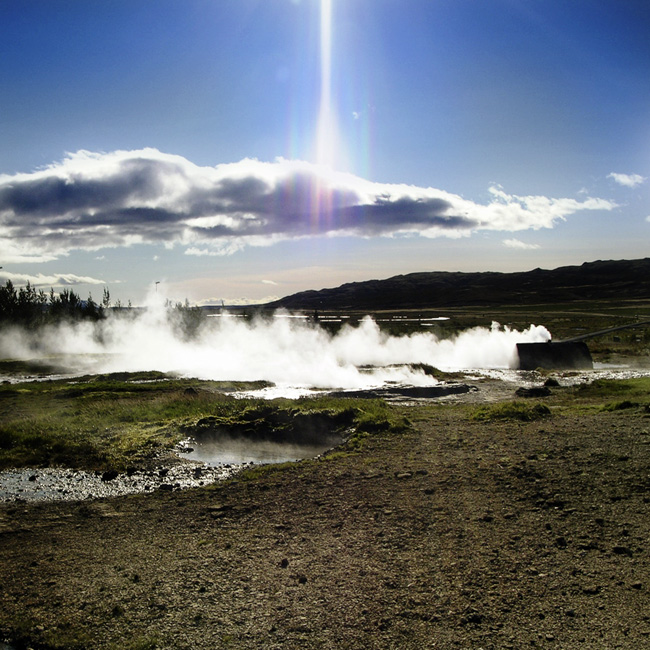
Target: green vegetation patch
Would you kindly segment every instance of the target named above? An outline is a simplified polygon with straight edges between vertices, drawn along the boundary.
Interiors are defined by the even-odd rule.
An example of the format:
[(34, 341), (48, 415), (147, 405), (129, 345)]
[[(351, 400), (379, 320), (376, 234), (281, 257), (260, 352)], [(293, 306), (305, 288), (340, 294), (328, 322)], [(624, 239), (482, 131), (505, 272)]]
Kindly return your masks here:
[(551, 412), (547, 405), (540, 403), (531, 404), (526, 402), (515, 401), (513, 402), (507, 402), (491, 405), (483, 406), (477, 409), (471, 417), (475, 420), (480, 421), (507, 420), (515, 420), (528, 422), (533, 421), (549, 416)]
[(620, 400), (622, 401), (611, 402), (606, 404), (602, 406), (600, 410), (606, 412), (611, 412), (616, 411), (625, 410), (638, 407), (639, 403), (628, 400)]
[(170, 449), (188, 436), (225, 428), (231, 435), (244, 435), (287, 441), (304, 430), (311, 430), (318, 434), (339, 434), (339, 438), (349, 438), (352, 445), (361, 445), (363, 436), (384, 431), (398, 431), (407, 426), (406, 421), (381, 400), (318, 397), (289, 400), (236, 399), (227, 393), (234, 385), (187, 379), (170, 379), (165, 376), (137, 373), (130, 375), (85, 377), (73, 382), (63, 380), (0, 385), (0, 468), (60, 466), (93, 470), (115, 469), (119, 471), (145, 463), (161, 451)]
[(650, 377), (637, 377), (639, 378), (621, 379), (599, 379), (587, 384), (582, 384), (575, 389), (575, 396), (584, 399), (601, 398), (610, 398), (614, 396), (619, 396), (630, 401), (650, 398)]
[(428, 376), (430, 376), (440, 381), (444, 381), (460, 379), (465, 377), (465, 373), (460, 371), (452, 372), (443, 371), (431, 365), (423, 363), (416, 363), (408, 365), (414, 371), (419, 371)]
[(60, 366), (56, 363), (45, 360), (37, 359), (32, 360), (0, 360), (0, 375), (9, 377), (38, 375), (43, 374), (50, 374), (60, 372)]

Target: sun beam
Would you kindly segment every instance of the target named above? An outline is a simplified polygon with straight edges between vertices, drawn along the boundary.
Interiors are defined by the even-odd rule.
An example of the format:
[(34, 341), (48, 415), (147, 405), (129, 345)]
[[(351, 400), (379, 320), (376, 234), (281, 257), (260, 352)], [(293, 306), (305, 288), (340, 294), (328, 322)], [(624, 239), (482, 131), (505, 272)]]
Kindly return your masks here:
[(316, 162), (321, 165), (334, 166), (336, 151), (336, 127), (332, 102), (332, 0), (320, 0), (320, 97), (316, 136)]

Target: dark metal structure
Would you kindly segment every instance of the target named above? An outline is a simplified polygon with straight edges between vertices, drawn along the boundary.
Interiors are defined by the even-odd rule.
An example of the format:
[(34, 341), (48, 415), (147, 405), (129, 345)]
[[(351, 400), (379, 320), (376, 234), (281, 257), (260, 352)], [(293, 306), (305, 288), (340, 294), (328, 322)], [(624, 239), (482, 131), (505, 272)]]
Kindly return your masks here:
[(517, 343), (517, 349), (519, 360), (519, 370), (533, 370), (537, 368), (552, 369), (593, 369), (593, 361), (585, 340), (616, 331), (649, 325), (650, 320), (646, 320), (637, 323), (619, 326), (590, 333), (557, 342), (550, 341), (542, 343)]
[(539, 368), (558, 370), (563, 369), (593, 369), (593, 359), (585, 342), (555, 342), (549, 341), (541, 343), (517, 343), (517, 349), (519, 360), (519, 370), (533, 370)]

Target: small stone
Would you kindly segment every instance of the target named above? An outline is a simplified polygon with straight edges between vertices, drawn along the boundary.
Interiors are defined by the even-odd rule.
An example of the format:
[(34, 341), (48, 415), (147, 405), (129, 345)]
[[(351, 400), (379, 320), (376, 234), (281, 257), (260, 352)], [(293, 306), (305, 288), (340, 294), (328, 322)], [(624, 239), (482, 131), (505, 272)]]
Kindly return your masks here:
[(519, 397), (532, 398), (549, 396), (552, 392), (545, 386), (541, 387), (520, 387), (515, 391), (515, 395)]
[(628, 547), (620, 545), (618, 545), (613, 547), (613, 552), (618, 555), (626, 555), (631, 557), (633, 554), (632, 550)]
[(639, 581), (636, 581), (631, 584), (632, 589), (641, 590), (643, 587), (643, 583)]
[(287, 568), (289, 564), (289, 560), (286, 558), (284, 558), (280, 561), (279, 566), (282, 568)]
[(471, 611), (461, 618), (461, 625), (465, 625), (470, 624), (478, 625), (482, 623), (484, 619), (484, 616), (478, 612), (474, 611)]

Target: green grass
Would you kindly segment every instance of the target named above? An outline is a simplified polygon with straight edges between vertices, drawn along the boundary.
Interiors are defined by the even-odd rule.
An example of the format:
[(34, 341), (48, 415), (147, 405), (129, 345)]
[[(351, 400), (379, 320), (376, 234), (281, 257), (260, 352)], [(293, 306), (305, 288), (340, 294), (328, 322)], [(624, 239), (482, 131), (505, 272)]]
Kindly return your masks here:
[(161, 449), (169, 449), (202, 426), (210, 428), (227, 428), (239, 433), (274, 432), (289, 432), (307, 424), (321, 426), (349, 437), (352, 449), (363, 445), (363, 437), (378, 432), (403, 430), (408, 423), (381, 400), (370, 400), (322, 397), (287, 400), (236, 399), (223, 392), (223, 383), (192, 380), (170, 380), (163, 376), (137, 375), (84, 377), (80, 380), (36, 382), (0, 386), (0, 468), (57, 466), (100, 470), (111, 469), (124, 470), (145, 460)]
[(606, 412), (610, 412), (624, 410), (639, 407), (639, 403), (628, 400), (620, 400), (622, 401), (611, 402), (606, 404), (602, 406), (600, 410)]
[(510, 420), (515, 420), (528, 422), (540, 419), (550, 415), (550, 409), (546, 405), (539, 403), (530, 403), (517, 401), (513, 401), (479, 407), (472, 415), (472, 419), (479, 421)]
[(575, 397), (583, 399), (597, 399), (604, 398), (611, 399), (612, 397), (619, 396), (624, 399), (633, 400), (650, 400), (650, 377), (641, 377), (637, 378), (612, 380), (610, 379), (599, 379), (588, 384), (583, 384), (575, 389)]

